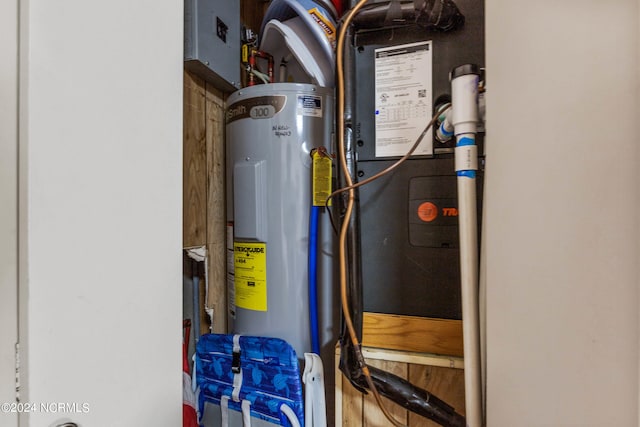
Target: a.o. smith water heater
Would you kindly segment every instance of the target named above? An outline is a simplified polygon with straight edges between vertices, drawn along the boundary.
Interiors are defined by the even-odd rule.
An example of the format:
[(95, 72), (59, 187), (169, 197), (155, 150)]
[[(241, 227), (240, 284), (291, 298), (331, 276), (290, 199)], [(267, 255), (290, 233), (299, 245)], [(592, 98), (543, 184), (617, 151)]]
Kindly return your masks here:
[[(228, 252), (229, 278), (228, 288), (230, 332), (251, 335), (279, 337), (291, 343), (300, 357), (305, 352), (311, 352), (308, 280), (309, 217), (311, 208), (312, 150), (324, 147), (330, 153), (333, 128), (333, 90), (309, 84), (287, 83), (276, 83), (245, 88), (229, 95), (226, 116), (227, 165), (229, 184), (228, 212), (229, 226)], [(331, 273), (330, 262), (330, 234), (322, 232), (319, 244), (320, 288), (324, 294), (318, 296), (321, 313), (330, 313), (333, 303), (329, 294)], [(329, 322), (331, 315), (323, 316), (325, 326)]]

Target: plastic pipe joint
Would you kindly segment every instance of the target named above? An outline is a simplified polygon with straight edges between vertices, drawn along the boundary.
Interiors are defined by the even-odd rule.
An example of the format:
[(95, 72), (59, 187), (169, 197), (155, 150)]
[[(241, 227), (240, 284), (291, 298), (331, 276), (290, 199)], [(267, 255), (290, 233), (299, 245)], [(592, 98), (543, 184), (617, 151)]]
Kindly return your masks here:
[(467, 64), (456, 67), (452, 71), (450, 76), (452, 95), (452, 122), (456, 137), (465, 134), (474, 134), (477, 132), (478, 114), (478, 87), (480, 71), (477, 65), (471, 64)]

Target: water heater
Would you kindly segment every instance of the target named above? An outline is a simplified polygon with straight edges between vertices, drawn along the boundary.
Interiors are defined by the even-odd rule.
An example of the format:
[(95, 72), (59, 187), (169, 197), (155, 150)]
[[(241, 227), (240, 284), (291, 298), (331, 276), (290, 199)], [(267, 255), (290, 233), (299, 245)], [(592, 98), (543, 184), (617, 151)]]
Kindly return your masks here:
[[(228, 244), (230, 280), (228, 286), (230, 332), (251, 335), (278, 337), (292, 344), (298, 355), (311, 351), (308, 280), (309, 219), (312, 201), (312, 151), (324, 146), (330, 153), (333, 124), (333, 90), (309, 84), (289, 83), (275, 83), (248, 87), (229, 95), (226, 114), (227, 164), (229, 182), (228, 217), (230, 226)], [(321, 237), (319, 253), (324, 257), (331, 252), (329, 239)], [(331, 297), (319, 296), (322, 312), (332, 305)], [(331, 269), (327, 262), (321, 260), (320, 265), (325, 266), (321, 280), (329, 280)], [(321, 284), (320, 289), (331, 288)]]

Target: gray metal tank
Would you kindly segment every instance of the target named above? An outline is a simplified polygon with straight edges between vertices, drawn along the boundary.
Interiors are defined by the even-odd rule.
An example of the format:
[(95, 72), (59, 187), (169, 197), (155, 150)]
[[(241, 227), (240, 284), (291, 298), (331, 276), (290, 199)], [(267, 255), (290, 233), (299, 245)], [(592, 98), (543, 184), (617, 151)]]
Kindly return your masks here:
[[(228, 286), (230, 332), (250, 335), (278, 337), (291, 343), (299, 357), (311, 350), (308, 281), (309, 218), (311, 206), (311, 150), (323, 146), (332, 153), (333, 111), (333, 90), (309, 84), (277, 83), (253, 86), (234, 92), (228, 99), (226, 118), (228, 189), (228, 205), (229, 233), (233, 229), (233, 243), (229, 242), (229, 267), (232, 272)], [(335, 306), (331, 290), (332, 271), (331, 266), (332, 244), (325, 211), (321, 216), (322, 230), (319, 234), (320, 273), (318, 281), (321, 322), (321, 346), (334, 345), (333, 326)]]

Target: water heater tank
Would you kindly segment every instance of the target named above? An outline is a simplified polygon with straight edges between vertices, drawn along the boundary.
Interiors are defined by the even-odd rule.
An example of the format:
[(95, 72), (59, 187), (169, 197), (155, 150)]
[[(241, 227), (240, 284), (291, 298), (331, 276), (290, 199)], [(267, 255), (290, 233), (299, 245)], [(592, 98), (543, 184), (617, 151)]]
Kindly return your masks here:
[[(233, 241), (229, 253), (233, 253), (233, 262), (228, 264), (234, 275), (229, 285), (230, 332), (249, 335), (268, 336), (284, 339), (292, 344), (298, 355), (311, 351), (309, 312), (308, 272), (309, 219), (311, 204), (312, 149), (324, 146), (330, 153), (333, 121), (333, 91), (319, 86), (295, 83), (276, 83), (249, 87), (229, 95), (226, 116), (227, 164), (231, 196), (228, 200), (228, 216), (233, 228)], [(319, 298), (325, 304), (332, 304), (325, 298)]]

